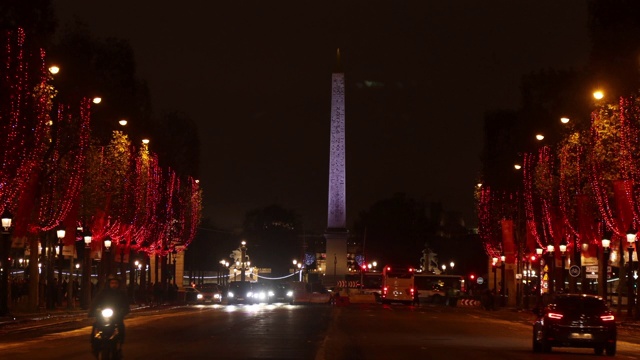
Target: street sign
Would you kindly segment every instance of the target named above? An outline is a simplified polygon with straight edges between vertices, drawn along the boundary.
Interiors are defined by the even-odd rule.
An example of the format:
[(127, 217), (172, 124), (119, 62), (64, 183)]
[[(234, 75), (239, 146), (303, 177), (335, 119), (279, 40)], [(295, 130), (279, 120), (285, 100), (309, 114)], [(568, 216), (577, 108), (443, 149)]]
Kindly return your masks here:
[(569, 270), (569, 274), (573, 277), (577, 277), (580, 275), (581, 271), (579, 266), (575, 265), (572, 265)]
[(482, 277), (478, 277), (477, 280), (477, 284), (482, 285), (484, 283), (484, 279)]

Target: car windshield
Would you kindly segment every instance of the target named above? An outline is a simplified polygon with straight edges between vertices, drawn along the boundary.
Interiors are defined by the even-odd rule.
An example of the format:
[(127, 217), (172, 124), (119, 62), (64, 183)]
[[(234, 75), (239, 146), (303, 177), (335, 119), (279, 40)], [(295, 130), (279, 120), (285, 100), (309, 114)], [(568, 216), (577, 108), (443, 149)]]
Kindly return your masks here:
[(600, 299), (592, 297), (561, 297), (555, 300), (555, 308), (559, 310), (563, 310), (581, 312), (601, 312), (606, 310), (606, 306), (604, 302)]
[(217, 285), (213, 284), (207, 284), (198, 287), (198, 290), (206, 292), (214, 292), (219, 291), (219, 289)]
[(229, 285), (230, 287), (230, 289), (234, 289), (238, 290), (243, 289), (249, 289), (251, 288), (251, 284), (247, 282), (233, 282)]

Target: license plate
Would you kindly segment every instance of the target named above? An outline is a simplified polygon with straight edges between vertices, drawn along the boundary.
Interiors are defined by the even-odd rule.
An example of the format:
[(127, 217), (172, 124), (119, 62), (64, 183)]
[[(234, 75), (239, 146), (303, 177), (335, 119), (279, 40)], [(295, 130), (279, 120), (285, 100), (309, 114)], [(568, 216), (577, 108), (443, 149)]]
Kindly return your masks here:
[(571, 333), (569, 337), (573, 339), (592, 339), (592, 334), (588, 333)]

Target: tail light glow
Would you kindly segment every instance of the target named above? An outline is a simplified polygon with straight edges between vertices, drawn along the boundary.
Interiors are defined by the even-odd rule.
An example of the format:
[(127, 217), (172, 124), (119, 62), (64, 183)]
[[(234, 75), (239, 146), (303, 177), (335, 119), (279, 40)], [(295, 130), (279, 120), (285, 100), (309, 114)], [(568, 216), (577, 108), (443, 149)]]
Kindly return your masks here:
[(555, 319), (558, 320), (563, 318), (563, 314), (550, 312), (550, 313), (547, 314), (547, 317), (551, 319)]
[(615, 320), (615, 316), (611, 314), (606, 314), (608, 315), (601, 315), (600, 318), (603, 321), (613, 321)]

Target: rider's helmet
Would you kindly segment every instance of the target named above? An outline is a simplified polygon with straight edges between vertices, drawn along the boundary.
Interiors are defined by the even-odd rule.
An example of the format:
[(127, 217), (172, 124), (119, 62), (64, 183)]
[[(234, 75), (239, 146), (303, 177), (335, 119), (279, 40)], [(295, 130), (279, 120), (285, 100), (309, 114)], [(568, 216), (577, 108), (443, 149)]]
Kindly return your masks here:
[(109, 275), (107, 278), (107, 286), (109, 286), (111, 288), (117, 288), (119, 287), (121, 282), (120, 278), (114, 275)]

